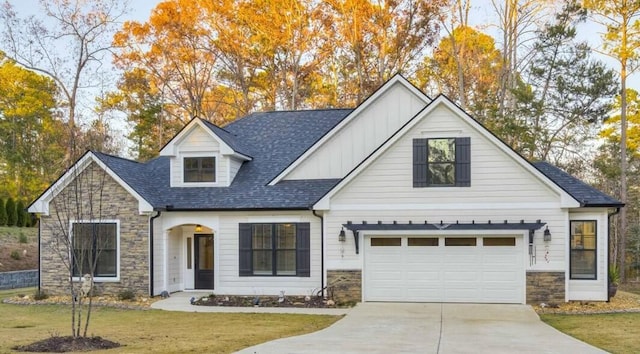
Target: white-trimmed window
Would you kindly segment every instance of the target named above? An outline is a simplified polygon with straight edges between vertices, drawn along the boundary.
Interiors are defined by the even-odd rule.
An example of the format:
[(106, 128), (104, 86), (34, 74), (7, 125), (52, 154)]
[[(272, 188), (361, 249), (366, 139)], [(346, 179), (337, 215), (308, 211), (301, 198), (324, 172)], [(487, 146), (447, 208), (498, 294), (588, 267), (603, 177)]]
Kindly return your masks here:
[(597, 221), (593, 220), (571, 220), (570, 225), (571, 232), (570, 239), (571, 254), (570, 257), (570, 279), (591, 280), (597, 279)]
[(216, 156), (195, 156), (193, 157), (183, 157), (183, 183), (216, 183)]
[(72, 263), (72, 273), (74, 278), (79, 278), (87, 274), (92, 274), (91, 270), (93, 269), (93, 277), (95, 281), (115, 281), (119, 280), (119, 263), (120, 235), (119, 222), (116, 220), (105, 220), (101, 221), (75, 221), (71, 222), (71, 227)]

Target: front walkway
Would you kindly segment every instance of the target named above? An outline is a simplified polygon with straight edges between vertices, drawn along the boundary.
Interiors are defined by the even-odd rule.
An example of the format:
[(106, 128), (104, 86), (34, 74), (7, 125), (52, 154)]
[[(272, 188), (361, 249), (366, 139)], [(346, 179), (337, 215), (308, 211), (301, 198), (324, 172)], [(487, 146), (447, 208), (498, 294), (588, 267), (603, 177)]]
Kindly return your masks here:
[(303, 314), (332, 315), (343, 315), (349, 312), (351, 308), (328, 308), (324, 309), (310, 308), (298, 308), (284, 307), (280, 308), (272, 307), (234, 307), (212, 306), (199, 306), (191, 305), (190, 300), (192, 297), (197, 298), (208, 295), (212, 292), (192, 291), (172, 293), (170, 298), (154, 302), (150, 308), (172, 311), (190, 312), (231, 313), (280, 313)]

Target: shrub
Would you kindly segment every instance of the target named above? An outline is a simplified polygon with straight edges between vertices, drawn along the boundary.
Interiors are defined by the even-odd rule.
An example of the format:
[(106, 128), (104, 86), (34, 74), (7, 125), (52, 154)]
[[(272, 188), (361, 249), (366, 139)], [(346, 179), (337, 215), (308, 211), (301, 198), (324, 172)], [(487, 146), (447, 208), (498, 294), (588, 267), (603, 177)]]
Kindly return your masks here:
[(24, 227), (25, 225), (26, 220), (25, 216), (25, 206), (23, 201), (19, 200), (17, 203), (16, 208), (16, 226), (20, 227)]
[(28, 237), (21, 231), (20, 231), (18, 239), (19, 243), (24, 244), (28, 243)]
[(128, 289), (126, 289), (121, 291), (120, 291), (117, 296), (119, 300), (134, 300), (135, 298), (135, 294), (132, 290)]
[(6, 210), (5, 203), (4, 199), (0, 198), (0, 226), (5, 226), (7, 222), (7, 215)]
[(22, 258), (20, 252), (17, 250), (15, 250), (10, 253), (10, 257), (15, 260), (20, 260)]
[(36, 300), (43, 300), (48, 298), (49, 296), (46, 292), (45, 290), (39, 289), (35, 291), (34, 298)]
[(10, 226), (15, 226), (17, 222), (17, 212), (16, 205), (13, 199), (9, 198), (6, 202), (5, 206), (7, 215), (7, 220), (6, 225), (12, 227)]

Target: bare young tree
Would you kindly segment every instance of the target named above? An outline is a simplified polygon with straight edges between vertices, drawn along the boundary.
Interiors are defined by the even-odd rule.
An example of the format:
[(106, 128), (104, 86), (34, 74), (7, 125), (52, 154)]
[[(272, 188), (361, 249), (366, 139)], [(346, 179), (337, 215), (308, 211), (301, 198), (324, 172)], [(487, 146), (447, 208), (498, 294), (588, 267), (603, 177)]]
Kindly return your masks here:
[(68, 165), (72, 161), (85, 149), (78, 144), (78, 123), (80, 103), (82, 99), (82, 91), (100, 85), (97, 81), (105, 76), (98, 75), (110, 54), (112, 37), (119, 25), (118, 20), (127, 12), (127, 0), (41, 0), (40, 4), (47, 19), (32, 16), (22, 19), (7, 0), (0, 8), (0, 22), (2, 26), (0, 50), (4, 51), (7, 57), (26, 68), (47, 76), (54, 80), (59, 92), (62, 112), (65, 118), (69, 143), (64, 165)]
[(67, 288), (71, 301), (71, 329), (73, 338), (86, 337), (91, 319), (94, 284), (95, 277), (116, 274), (116, 233), (117, 223), (104, 221), (106, 207), (104, 199), (105, 195), (104, 187), (107, 173), (93, 163), (85, 168), (78, 164), (74, 165), (67, 173), (71, 180), (70, 184), (60, 186), (52, 191), (54, 196), (50, 204), (50, 216), (41, 218), (42, 248), (46, 247), (56, 257), (50, 261), (62, 266), (65, 270), (55, 269), (61, 279), (67, 281)]

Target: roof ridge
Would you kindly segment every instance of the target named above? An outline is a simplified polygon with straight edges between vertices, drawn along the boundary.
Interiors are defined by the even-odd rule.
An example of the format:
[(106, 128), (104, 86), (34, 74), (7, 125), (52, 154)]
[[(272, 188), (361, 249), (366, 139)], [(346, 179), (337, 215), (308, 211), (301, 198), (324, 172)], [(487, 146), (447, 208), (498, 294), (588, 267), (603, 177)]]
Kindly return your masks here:
[(88, 150), (95, 155), (101, 155), (112, 158), (123, 160), (129, 162), (135, 163), (137, 164), (143, 165), (147, 164), (145, 163), (131, 159), (108, 153), (100, 152), (102, 151), (92, 150)]

